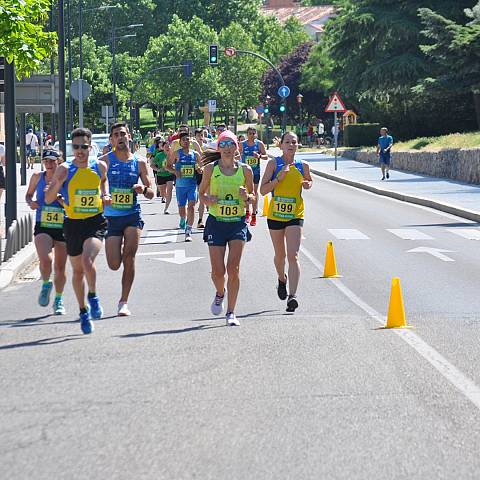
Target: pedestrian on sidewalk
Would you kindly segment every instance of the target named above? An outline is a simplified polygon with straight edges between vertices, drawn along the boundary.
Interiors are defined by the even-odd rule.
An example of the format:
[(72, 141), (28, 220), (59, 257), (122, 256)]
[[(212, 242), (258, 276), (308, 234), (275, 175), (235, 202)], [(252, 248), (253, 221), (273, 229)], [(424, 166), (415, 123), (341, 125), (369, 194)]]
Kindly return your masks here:
[(380, 136), (378, 140), (377, 148), (376, 152), (379, 156), (380, 166), (382, 173), (382, 180), (389, 179), (389, 172), (391, 160), (391, 151), (393, 144), (393, 137), (390, 135), (388, 135), (388, 128), (382, 127), (380, 130)]
[(34, 133), (32, 128), (30, 128), (27, 133), (25, 138), (26, 144), (26, 154), (28, 162), (27, 168), (34, 169), (35, 158), (37, 154), (37, 149), (39, 145), (39, 141), (37, 135)]
[(5, 168), (5, 149), (4, 145), (0, 143), (0, 200), (1, 202), (2, 195), (5, 189), (6, 183), (4, 166)]

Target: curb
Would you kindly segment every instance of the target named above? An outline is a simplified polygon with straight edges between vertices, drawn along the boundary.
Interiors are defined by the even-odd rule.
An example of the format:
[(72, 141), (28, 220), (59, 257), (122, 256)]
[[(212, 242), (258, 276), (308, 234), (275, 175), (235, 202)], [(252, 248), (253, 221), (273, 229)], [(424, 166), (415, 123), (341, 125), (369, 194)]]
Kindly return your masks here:
[(31, 242), (17, 253), (8, 261), (0, 265), (0, 290), (2, 290), (10, 285), (16, 276), (27, 266), (32, 263), (36, 256), (36, 250), (33, 242)]
[(312, 169), (310, 164), (311, 172), (321, 177), (340, 183), (371, 192), (372, 193), (396, 199), (402, 201), (427, 207), (474, 221), (480, 224), (480, 213), (475, 211), (460, 208), (450, 204), (439, 202), (423, 197), (417, 197), (403, 194), (389, 190), (385, 190), (339, 176)]

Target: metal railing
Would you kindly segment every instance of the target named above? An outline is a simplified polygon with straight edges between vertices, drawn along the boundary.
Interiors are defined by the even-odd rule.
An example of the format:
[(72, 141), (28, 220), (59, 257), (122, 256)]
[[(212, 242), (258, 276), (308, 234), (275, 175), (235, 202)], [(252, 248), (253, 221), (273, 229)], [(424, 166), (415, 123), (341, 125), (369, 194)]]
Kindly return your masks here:
[[(6, 237), (6, 242), (5, 251), (3, 257), (3, 262), (7, 261), (28, 244), (32, 241), (33, 235), (33, 216), (29, 214), (24, 216), (19, 220), (14, 220), (8, 229)], [(2, 259), (0, 254), (0, 264)], [(1, 247), (1, 239), (0, 241), (0, 249)]]

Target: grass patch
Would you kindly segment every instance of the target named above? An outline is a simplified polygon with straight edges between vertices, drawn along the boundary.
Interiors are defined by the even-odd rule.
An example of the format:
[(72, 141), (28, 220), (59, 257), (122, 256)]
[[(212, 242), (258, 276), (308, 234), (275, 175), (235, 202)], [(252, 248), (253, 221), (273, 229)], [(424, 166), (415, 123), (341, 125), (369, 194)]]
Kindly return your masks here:
[(422, 137), (403, 142), (395, 143), (394, 150), (401, 151), (409, 150), (424, 151), (438, 151), (446, 149), (475, 148), (480, 148), (480, 132), (461, 133), (457, 133), (436, 137)]

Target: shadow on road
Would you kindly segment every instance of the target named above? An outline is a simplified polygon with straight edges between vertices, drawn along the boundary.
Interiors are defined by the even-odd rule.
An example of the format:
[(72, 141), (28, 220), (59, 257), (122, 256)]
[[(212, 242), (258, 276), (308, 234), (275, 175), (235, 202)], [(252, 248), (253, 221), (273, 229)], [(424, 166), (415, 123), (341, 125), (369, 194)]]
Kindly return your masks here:
[[(48, 322), (38, 322), (40, 320), (51, 317), (56, 317), (52, 314), (38, 317), (29, 318), (11, 322), (4, 323), (0, 323), (0, 327), (5, 326), (12, 328), (32, 327), (37, 326), (60, 325), (65, 324), (78, 323), (79, 319), (78, 318), (71, 320), (58, 321)], [(94, 322), (116, 318), (119, 317), (116, 315), (105, 317), (100, 318), (102, 319), (95, 319)]]
[(193, 331), (199, 331), (225, 327), (225, 325), (208, 326), (206, 325), (201, 325), (194, 327), (190, 327), (183, 329), (168, 330), (158, 331), (139, 333), (134, 333), (123, 335), (117, 336), (117, 338), (134, 338), (147, 336), (154, 335), (167, 335), (174, 334), (187, 333)]
[[(263, 310), (263, 311), (248, 313), (250, 314), (236, 315), (237, 318), (246, 318), (260, 316), (264, 316), (266, 317), (271, 315), (264, 315), (266, 314), (278, 312), (278, 310)], [(224, 321), (224, 316), (213, 316), (208, 318), (194, 319), (191, 321), (198, 322), (216, 320), (223, 319)]]
[(5, 345), (0, 346), (0, 351), (4, 350), (28, 347), (32, 347), (49, 345), (53, 345), (63, 343), (74, 340), (85, 336), (81, 334), (76, 334), (72, 335), (57, 337), (47, 338), (29, 342), (13, 344)]

